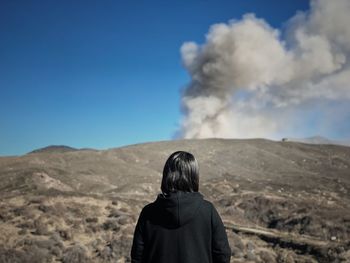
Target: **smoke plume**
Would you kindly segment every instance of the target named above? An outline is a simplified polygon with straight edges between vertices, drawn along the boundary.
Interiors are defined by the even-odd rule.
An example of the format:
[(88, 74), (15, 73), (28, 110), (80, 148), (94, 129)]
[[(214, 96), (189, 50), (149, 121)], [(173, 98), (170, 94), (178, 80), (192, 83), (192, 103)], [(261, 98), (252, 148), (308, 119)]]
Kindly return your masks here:
[(283, 32), (273, 28), (265, 21), (252, 14), (245, 14), (242, 19), (211, 26), (203, 46), (192, 42), (185, 42), (181, 48), (183, 63), (192, 78), (182, 94), (182, 107), (184, 115), (182, 120), (180, 133), (183, 138), (232, 137), (238, 138), (251, 137), (261, 137), (274, 138), (284, 135), (298, 136), (302, 129), (312, 126), (314, 130), (327, 133), (336, 125), (341, 125), (350, 114), (350, 107), (346, 106), (350, 99), (350, 65), (348, 60), (350, 52), (350, 0), (312, 0), (309, 12), (299, 12), (287, 22)]

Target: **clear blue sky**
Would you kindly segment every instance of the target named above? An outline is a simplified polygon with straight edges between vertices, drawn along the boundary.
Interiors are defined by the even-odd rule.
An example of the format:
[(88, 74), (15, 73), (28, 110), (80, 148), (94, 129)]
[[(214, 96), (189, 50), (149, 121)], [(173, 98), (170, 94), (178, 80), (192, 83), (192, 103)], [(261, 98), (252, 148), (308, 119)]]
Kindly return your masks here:
[(251, 12), (264, 19), (274, 27), (281, 28), (286, 20), (295, 14), (297, 10), (307, 10), (309, 5), (308, 0), (251, 0), (151, 1), (90, 1), (78, 1), (0, 0), (0, 155), (14, 155), (23, 154), (34, 149), (54, 144), (62, 144), (80, 148), (87, 147), (102, 149), (143, 142), (171, 139), (178, 126), (180, 119), (180, 90), (190, 79), (181, 64), (181, 59), (179, 49), (184, 41), (193, 41), (202, 43), (210, 25), (232, 19), (240, 19), (243, 14)]

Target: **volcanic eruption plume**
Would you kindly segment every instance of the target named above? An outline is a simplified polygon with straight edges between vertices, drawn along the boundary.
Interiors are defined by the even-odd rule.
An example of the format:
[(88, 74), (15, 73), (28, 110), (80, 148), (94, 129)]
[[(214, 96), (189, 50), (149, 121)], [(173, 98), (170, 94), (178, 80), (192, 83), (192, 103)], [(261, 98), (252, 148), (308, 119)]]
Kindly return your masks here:
[(302, 131), (313, 129), (325, 133), (345, 128), (346, 119), (350, 117), (350, 109), (348, 105), (350, 98), (350, 65), (348, 60), (350, 53), (350, 0), (312, 0), (309, 12), (299, 12), (287, 22), (283, 31), (272, 28), (268, 23), (252, 14), (245, 14), (241, 20), (235, 20), (225, 23), (212, 25), (206, 37), (206, 42), (201, 45), (191, 42), (184, 43), (181, 48), (183, 63), (191, 78), (182, 95), (183, 117), (180, 130), (181, 137), (188, 138), (223, 137), (263, 137), (274, 138), (282, 134), (297, 135)]

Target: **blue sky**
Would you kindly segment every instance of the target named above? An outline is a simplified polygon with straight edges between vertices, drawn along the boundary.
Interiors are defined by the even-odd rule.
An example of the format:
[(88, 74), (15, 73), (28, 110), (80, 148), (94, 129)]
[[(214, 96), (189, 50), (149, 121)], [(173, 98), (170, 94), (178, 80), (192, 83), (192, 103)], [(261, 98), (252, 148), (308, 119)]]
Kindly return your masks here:
[(190, 79), (181, 63), (180, 46), (187, 41), (204, 42), (205, 36), (211, 24), (241, 18), (244, 13), (255, 13), (257, 17), (263, 18), (274, 27), (281, 28), (286, 20), (295, 14), (297, 10), (307, 10), (309, 5), (307, 0), (270, 1), (252, 0), (218, 1), (210, 0), (190, 1), (37, 1), (21, 1), (1, 0), (0, 8), (0, 155), (14, 155), (23, 154), (34, 149), (54, 144), (58, 145), (62, 144), (80, 148), (87, 147), (102, 149), (143, 142), (172, 139), (180, 121), (180, 90)]

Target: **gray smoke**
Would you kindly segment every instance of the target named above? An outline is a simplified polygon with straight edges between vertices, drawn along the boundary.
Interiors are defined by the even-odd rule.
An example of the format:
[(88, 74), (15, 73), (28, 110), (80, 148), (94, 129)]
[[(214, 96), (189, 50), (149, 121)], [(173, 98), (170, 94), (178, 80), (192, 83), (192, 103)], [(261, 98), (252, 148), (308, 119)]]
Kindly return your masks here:
[[(297, 135), (303, 127), (308, 125), (303, 113), (321, 110), (326, 117), (332, 112), (336, 113), (340, 122), (345, 121), (338, 115), (347, 116), (344, 110), (350, 113), (350, 108), (341, 103), (338, 111), (333, 101), (350, 101), (350, 65), (348, 60), (350, 52), (350, 0), (313, 0), (309, 12), (298, 13), (287, 22), (286, 30), (282, 32), (273, 28), (265, 21), (247, 13), (241, 20), (212, 25), (206, 37), (206, 43), (199, 45), (193, 42), (185, 42), (181, 48), (183, 63), (192, 78), (182, 95), (182, 106), (184, 114), (181, 124), (181, 136), (185, 138), (228, 137), (242, 138), (247, 137), (264, 137), (273, 138), (282, 134)], [(326, 120), (321, 120), (315, 125), (326, 130), (330, 128)]]

